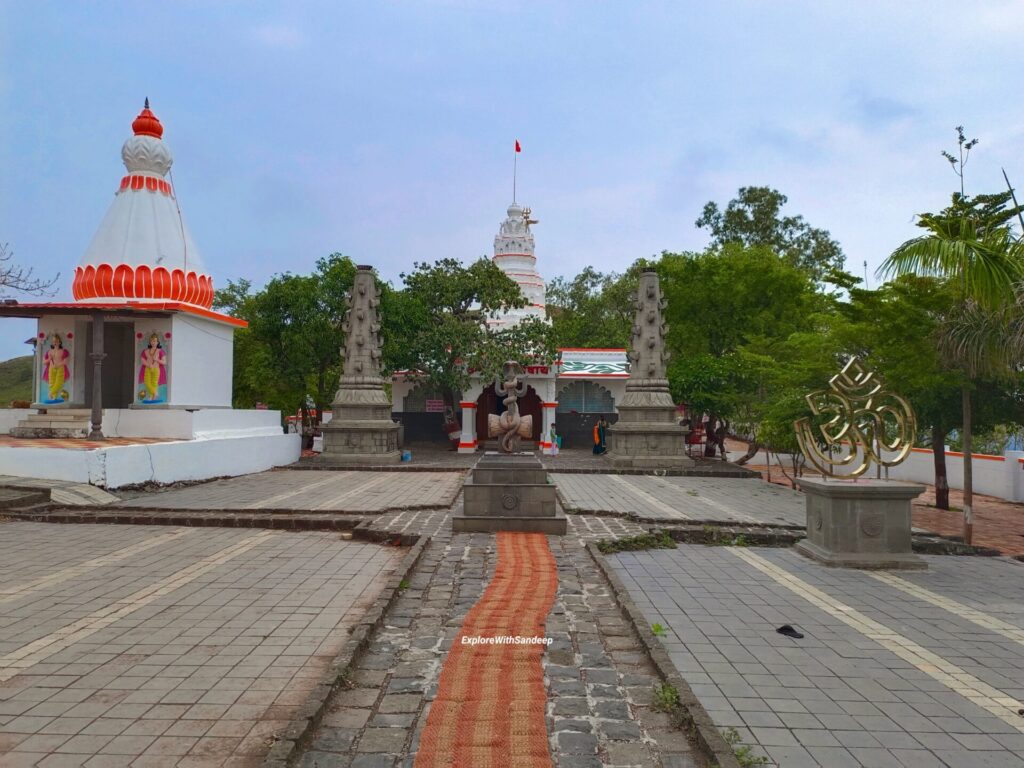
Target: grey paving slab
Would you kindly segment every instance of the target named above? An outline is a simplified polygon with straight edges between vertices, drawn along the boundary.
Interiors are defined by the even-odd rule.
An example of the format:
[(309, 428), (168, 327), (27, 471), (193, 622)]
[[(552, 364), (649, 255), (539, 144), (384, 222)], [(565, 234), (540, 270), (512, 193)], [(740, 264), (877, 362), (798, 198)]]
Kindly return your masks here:
[[(1024, 694), (1024, 565), (991, 558), (927, 557), (928, 572), (878, 574), (820, 566), (787, 549), (683, 546), (678, 549), (620, 554), (610, 559), (647, 621), (660, 623), (669, 630), (663, 641), (672, 660), (720, 728), (735, 727), (743, 740), (778, 765), (848, 765), (1024, 766), (1024, 718), (1015, 713)], [(775, 632), (783, 624), (793, 625), (805, 637), (795, 640)]]
[(567, 512), (619, 515), (649, 522), (716, 522), (755, 523), (804, 527), (807, 523), (803, 495), (795, 491), (755, 479), (564, 474), (554, 473), (550, 476), (558, 487), (560, 498)]
[(331, 533), (292, 533), (247, 529), (148, 527), (121, 525), (58, 525), (0, 522), (0, 752), (7, 763), (33, 765), (239, 765), (256, 763), (283, 731), (398, 564), (403, 550), (341, 539)]
[(116, 506), (153, 509), (208, 510), (291, 510), (337, 512), (381, 512), (389, 510), (416, 509), (450, 506), (461, 489), (463, 474), (459, 472), (306, 471), (301, 470), (278, 470), (149, 494), (135, 495)]
[(102, 489), (92, 485), (55, 480), (50, 480), (3, 475), (0, 475), (0, 487), (23, 488), (48, 491), (52, 501), (58, 504), (80, 506), (102, 506), (118, 502), (118, 497)]

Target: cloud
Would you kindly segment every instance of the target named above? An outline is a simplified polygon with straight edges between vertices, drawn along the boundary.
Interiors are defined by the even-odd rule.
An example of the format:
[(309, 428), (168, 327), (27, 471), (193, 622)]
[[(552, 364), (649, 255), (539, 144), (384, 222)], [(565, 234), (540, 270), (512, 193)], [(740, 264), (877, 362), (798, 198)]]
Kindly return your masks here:
[(253, 40), (269, 48), (280, 49), (295, 49), (301, 47), (305, 41), (305, 34), (295, 25), (284, 23), (264, 23), (252, 28), (249, 33)]

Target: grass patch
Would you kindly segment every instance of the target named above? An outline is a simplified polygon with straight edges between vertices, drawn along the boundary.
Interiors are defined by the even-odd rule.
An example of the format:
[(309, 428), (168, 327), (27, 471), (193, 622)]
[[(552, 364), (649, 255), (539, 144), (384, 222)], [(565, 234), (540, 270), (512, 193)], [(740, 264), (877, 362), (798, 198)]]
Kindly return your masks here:
[(740, 734), (733, 728), (729, 728), (721, 732), (724, 739), (731, 746), (736, 757), (740, 765), (744, 768), (753, 768), (757, 766), (763, 766), (768, 764), (768, 758), (753, 753), (753, 746), (742, 744)]
[(606, 554), (628, 551), (636, 551), (652, 549), (676, 549), (676, 543), (667, 532), (663, 532), (657, 535), (649, 533), (610, 541), (603, 539), (596, 542), (596, 546), (601, 553)]
[(411, 582), (407, 579), (403, 578), (400, 582), (398, 586), (398, 590), (406, 590), (411, 586)]
[(659, 623), (655, 623), (651, 625), (651, 629), (653, 634), (659, 637), (665, 636), (668, 633), (665, 627)]
[(654, 691), (654, 699), (652, 704), (652, 708), (658, 711), (677, 717), (682, 707), (680, 698), (677, 690), (674, 686), (667, 684), (656, 685)]

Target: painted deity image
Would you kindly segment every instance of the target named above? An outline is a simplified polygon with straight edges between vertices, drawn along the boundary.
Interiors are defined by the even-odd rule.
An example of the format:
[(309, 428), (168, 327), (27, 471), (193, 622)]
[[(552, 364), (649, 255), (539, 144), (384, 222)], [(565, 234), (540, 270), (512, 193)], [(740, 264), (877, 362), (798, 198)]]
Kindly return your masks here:
[(57, 404), (66, 402), (69, 398), (69, 394), (66, 388), (71, 378), (71, 372), (69, 363), (70, 353), (64, 346), (63, 340), (60, 334), (54, 332), (49, 338), (49, 347), (45, 349), (43, 357), (43, 365), (41, 395), (42, 402), (49, 404)]
[(138, 383), (142, 386), (138, 392), (138, 400), (144, 404), (151, 404), (162, 403), (166, 401), (166, 391), (167, 377), (166, 373), (167, 357), (166, 352), (161, 343), (158, 334), (154, 333), (149, 336), (147, 345), (141, 350)]

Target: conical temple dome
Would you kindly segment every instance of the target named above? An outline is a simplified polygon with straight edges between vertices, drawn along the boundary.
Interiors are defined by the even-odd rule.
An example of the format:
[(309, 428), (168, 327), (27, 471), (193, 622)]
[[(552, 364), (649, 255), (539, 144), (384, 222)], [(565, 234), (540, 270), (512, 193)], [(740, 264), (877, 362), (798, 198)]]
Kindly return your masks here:
[(122, 158), (128, 173), (121, 180), (113, 202), (75, 272), (73, 294), (76, 300), (84, 302), (119, 301), (146, 302), (180, 302), (209, 309), (213, 300), (213, 284), (184, 222), (171, 185), (165, 178), (173, 162), (171, 151), (162, 139), (164, 127), (150, 109), (147, 98), (144, 109), (132, 123), (133, 134), (122, 146)]

